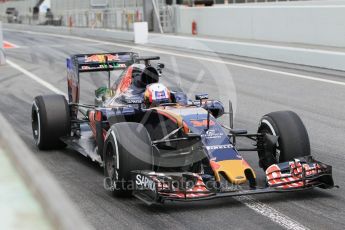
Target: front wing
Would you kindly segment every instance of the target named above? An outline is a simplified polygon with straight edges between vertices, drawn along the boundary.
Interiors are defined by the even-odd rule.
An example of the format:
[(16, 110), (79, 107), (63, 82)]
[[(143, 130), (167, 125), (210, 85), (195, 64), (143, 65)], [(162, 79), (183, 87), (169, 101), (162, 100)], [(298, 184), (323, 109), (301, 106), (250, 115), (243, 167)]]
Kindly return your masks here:
[(334, 187), (332, 175), (332, 167), (323, 163), (317, 161), (310, 157), (296, 159), (293, 161), (272, 165), (266, 171), (267, 187), (260, 188), (256, 187), (244, 189), (244, 186), (225, 183), (220, 183), (195, 173), (181, 173), (142, 171), (132, 171), (132, 177), (134, 185), (133, 195), (148, 204), (159, 203), (163, 203), (166, 201), (182, 201), (182, 202), (206, 200), (234, 196), (249, 195), (267, 193), (276, 193), (306, 190), (318, 187), (326, 189)]

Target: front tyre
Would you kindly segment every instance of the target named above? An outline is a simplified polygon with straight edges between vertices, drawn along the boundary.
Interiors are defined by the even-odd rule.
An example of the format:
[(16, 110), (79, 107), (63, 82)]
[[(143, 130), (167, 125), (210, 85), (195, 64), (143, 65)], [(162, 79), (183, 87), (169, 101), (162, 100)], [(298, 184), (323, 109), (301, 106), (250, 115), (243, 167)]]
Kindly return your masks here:
[(40, 150), (44, 150), (57, 149), (65, 147), (65, 144), (59, 139), (70, 134), (70, 113), (68, 103), (63, 95), (46, 95), (44, 96), (39, 96), (35, 97), (32, 107), (31, 115), (32, 121), (32, 125), (33, 137), (36, 145)]
[(271, 165), (276, 163), (280, 163), (292, 160), (295, 158), (297, 158), (310, 155), (310, 143), (308, 134), (306, 129), (302, 121), (298, 115), (294, 112), (290, 111), (279, 111), (267, 114), (260, 120), (260, 124), (258, 129), (258, 133), (273, 135), (278, 137), (277, 145), (272, 148), (263, 150), (263, 149), (258, 150), (259, 160), (259, 165), (265, 170)]
[(104, 174), (105, 178), (104, 180), (106, 189), (112, 191), (113, 195), (118, 196), (130, 196), (134, 187), (134, 184), (132, 184), (131, 171), (138, 170), (153, 170), (153, 152), (151, 139), (145, 127), (139, 123), (124, 122), (122, 123), (118, 123), (111, 126), (104, 144), (104, 153), (103, 157), (104, 161)]

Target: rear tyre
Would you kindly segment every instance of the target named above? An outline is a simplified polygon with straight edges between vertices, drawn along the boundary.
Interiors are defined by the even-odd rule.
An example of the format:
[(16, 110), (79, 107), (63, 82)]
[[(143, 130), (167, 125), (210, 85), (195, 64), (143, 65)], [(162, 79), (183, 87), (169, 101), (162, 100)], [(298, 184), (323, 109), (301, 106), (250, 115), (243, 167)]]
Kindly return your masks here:
[(258, 153), (260, 161), (259, 162), (260, 166), (265, 170), (272, 164), (284, 162), (292, 160), (295, 158), (297, 158), (310, 155), (310, 143), (308, 134), (306, 129), (302, 121), (299, 116), (295, 113), (291, 111), (279, 111), (277, 112), (273, 112), (266, 115), (261, 119), (260, 124), (258, 129), (258, 133), (268, 134), (278, 136), (278, 140), (277, 145), (273, 147), (270, 151), (259, 150)]
[(70, 113), (68, 104), (64, 96), (60, 95), (46, 95), (44, 96), (37, 96), (34, 100), (32, 107), (32, 111), (31, 115), (32, 119), (32, 127), (34, 140), (36, 145), (40, 150), (44, 150), (57, 149), (67, 146), (59, 139), (70, 134)]
[(104, 158), (104, 172), (106, 189), (112, 191), (113, 195), (118, 196), (130, 196), (134, 187), (131, 176), (131, 171), (138, 170), (153, 170), (153, 151), (150, 137), (145, 127), (139, 123), (124, 122), (115, 124), (114, 124), (109, 131), (110, 132), (105, 142), (103, 160)]

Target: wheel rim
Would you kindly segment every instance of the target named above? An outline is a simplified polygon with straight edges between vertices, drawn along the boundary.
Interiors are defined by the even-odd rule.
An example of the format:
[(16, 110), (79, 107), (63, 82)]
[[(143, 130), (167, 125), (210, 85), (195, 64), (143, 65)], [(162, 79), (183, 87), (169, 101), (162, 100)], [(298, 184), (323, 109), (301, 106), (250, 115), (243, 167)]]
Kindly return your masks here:
[(34, 110), (32, 116), (32, 126), (33, 136), (36, 144), (37, 146), (40, 142), (41, 136), (40, 127), (41, 129), (40, 119), (39, 112), (38, 114), (37, 110)]
[(116, 156), (113, 151), (113, 148), (109, 146), (107, 149), (106, 154), (105, 164), (107, 175), (111, 180), (113, 185), (115, 184), (113, 183), (117, 180), (116, 161)]
[[(278, 141), (275, 149), (275, 153), (274, 151), (273, 156), (278, 164), (280, 161), (280, 150), (281, 152), (280, 148), (279, 143)], [(269, 127), (265, 126), (264, 128), (260, 130), (260, 133), (265, 134), (274, 135), (272, 131)]]

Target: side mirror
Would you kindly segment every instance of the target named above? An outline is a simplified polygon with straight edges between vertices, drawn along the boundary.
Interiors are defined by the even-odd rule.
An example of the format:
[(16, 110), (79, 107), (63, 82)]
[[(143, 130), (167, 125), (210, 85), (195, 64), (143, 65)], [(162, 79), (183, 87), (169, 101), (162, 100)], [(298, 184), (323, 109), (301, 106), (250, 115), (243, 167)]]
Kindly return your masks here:
[(208, 101), (202, 105), (200, 106), (207, 110), (216, 118), (217, 118), (221, 117), (224, 113), (224, 108), (223, 104), (219, 101), (215, 100), (210, 100)]
[(166, 66), (162, 63), (158, 63), (157, 66), (157, 72), (158, 70), (160, 77), (162, 74), (162, 69), (166, 68), (164, 67)]
[(158, 63), (157, 66), (158, 69), (164, 69), (165, 68), (165, 64), (161, 63)]

